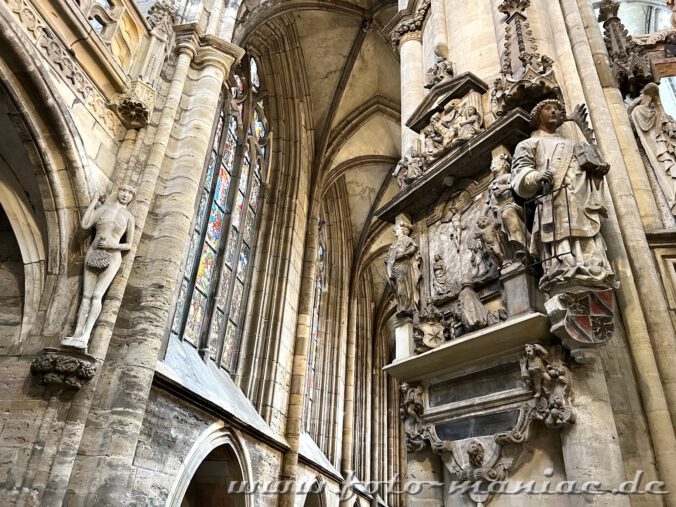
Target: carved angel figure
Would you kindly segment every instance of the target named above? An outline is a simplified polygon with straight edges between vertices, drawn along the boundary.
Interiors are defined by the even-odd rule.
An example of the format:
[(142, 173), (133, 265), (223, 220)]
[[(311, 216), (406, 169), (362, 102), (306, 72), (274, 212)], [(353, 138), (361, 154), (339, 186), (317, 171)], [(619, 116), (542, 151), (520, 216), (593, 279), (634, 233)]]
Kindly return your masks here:
[(526, 344), (525, 351), (521, 366), (521, 375), (522, 379), (527, 385), (531, 386), (534, 392), (534, 398), (541, 398), (544, 394), (544, 384), (550, 381), (551, 377), (548, 371), (548, 366), (547, 358), (549, 354), (543, 346), (538, 344)]
[(633, 101), (628, 110), (640, 141), (655, 171), (656, 176), (663, 193), (671, 210), (672, 214), (676, 214), (676, 121), (664, 111), (659, 95), (659, 87), (654, 83), (649, 83), (643, 90), (642, 96)]
[[(81, 225), (83, 229), (96, 228), (95, 237), (86, 254), (85, 259), (83, 294), (78, 314), (76, 327), (73, 335), (62, 339), (61, 345), (87, 349), (92, 330), (102, 308), (102, 299), (119, 269), (122, 259), (122, 252), (130, 249), (133, 238), (135, 223), (133, 215), (127, 208), (135, 193), (135, 189), (125, 185), (118, 188), (116, 202), (103, 204), (99, 194), (95, 194), (82, 219)], [(124, 236), (126, 242), (120, 243)]]
[(444, 57), (436, 54), (434, 65), (428, 69), (425, 75), (425, 88), (431, 88), (437, 84), (450, 79), (453, 77), (453, 72), (452, 63), (444, 58)]

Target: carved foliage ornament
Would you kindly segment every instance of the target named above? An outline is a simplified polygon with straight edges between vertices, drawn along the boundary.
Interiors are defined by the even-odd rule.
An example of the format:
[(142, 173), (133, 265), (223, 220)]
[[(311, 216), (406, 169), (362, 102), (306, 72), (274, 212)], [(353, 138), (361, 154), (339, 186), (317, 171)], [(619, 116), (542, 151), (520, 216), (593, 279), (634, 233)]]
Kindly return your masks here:
[(390, 39), (392, 46), (396, 49), (399, 45), (403, 37), (408, 33), (420, 31), (430, 8), (431, 0), (421, 0), (412, 17), (404, 20), (395, 26), (390, 35)]
[(61, 384), (79, 389), (85, 383), (89, 382), (94, 376), (97, 369), (95, 359), (91, 356), (61, 349), (47, 348), (37, 357), (31, 362), (31, 374), (38, 378), (39, 384)]

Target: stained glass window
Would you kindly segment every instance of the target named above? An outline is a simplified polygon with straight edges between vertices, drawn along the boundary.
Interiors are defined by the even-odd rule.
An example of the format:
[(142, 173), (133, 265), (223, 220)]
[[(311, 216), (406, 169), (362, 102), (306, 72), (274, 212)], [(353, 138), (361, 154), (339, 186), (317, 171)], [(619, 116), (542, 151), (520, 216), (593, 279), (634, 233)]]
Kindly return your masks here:
[(269, 137), (269, 126), (265, 116), (261, 82), (255, 60), (251, 57), (232, 73), (222, 93), (222, 105), (214, 123), (213, 138), (205, 166), (203, 183), (197, 203), (193, 229), (187, 252), (171, 333), (208, 354), (211, 359), (233, 374), (238, 355), (255, 251), (256, 232), (266, 160), (266, 147)]

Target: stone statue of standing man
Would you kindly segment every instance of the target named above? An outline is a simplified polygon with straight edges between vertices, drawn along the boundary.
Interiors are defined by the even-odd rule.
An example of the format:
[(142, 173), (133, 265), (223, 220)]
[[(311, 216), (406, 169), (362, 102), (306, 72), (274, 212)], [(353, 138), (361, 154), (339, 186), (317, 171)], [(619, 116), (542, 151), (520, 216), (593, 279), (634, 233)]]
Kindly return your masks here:
[(579, 285), (590, 287), (607, 288), (613, 285), (613, 272), (606, 255), (606, 247), (600, 232), (601, 219), (608, 214), (604, 205), (601, 182), (609, 167), (595, 158), (592, 145), (578, 144), (564, 136), (559, 128), (565, 120), (565, 107), (559, 100), (545, 100), (536, 105), (531, 114), (531, 121), (534, 128), (530, 138), (518, 143), (514, 153), (511, 175), (511, 186), (518, 195), (527, 199), (539, 196), (532, 232), (530, 251), (543, 262), (544, 274), (540, 281), (540, 289), (548, 291), (556, 287)]
[(81, 225), (85, 230), (95, 226), (96, 231), (94, 239), (86, 254), (84, 274), (83, 295), (78, 314), (76, 327), (73, 335), (62, 339), (61, 345), (87, 349), (93, 327), (100, 314), (102, 306), (102, 299), (119, 269), (122, 261), (122, 252), (130, 249), (132, 243), (135, 225), (134, 217), (127, 207), (134, 197), (135, 189), (129, 186), (124, 185), (118, 188), (116, 201), (111, 203), (103, 203), (101, 197), (96, 193), (82, 219)]

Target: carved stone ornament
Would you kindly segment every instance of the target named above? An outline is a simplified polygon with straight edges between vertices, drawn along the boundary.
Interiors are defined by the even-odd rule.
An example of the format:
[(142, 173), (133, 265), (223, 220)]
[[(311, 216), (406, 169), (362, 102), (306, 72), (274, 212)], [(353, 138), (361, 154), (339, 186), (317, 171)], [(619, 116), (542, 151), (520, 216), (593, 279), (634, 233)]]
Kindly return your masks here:
[(498, 7), (499, 11), (505, 14), (505, 33), (504, 37), (501, 76), (494, 82), (491, 94), (491, 110), (487, 124), (493, 122), (499, 116), (516, 107), (531, 107), (540, 100), (548, 98), (561, 98), (561, 92), (553, 71), (553, 61), (550, 57), (539, 53), (529, 23), (526, 11), (530, 4), (530, 0), (504, 0)]
[(396, 238), (395, 242), (390, 246), (386, 262), (388, 281), (395, 295), (397, 302), (397, 316), (411, 316), (418, 312), (420, 296), (419, 287), (421, 276), (420, 266), (422, 261), (418, 246), (410, 236), (412, 232), (412, 226), (407, 222), (400, 220), (394, 225), (394, 231)]
[(575, 422), (575, 413), (569, 405), (568, 394), (570, 373), (562, 360), (551, 357), (550, 352), (540, 344), (527, 344), (524, 353), (520, 358), (521, 374), (522, 380), (533, 390), (535, 402), (534, 406), (533, 417), (542, 422), (549, 428), (559, 428)]
[(425, 75), (425, 88), (431, 88), (436, 85), (452, 79), (454, 75), (452, 62), (440, 55), (435, 55), (435, 63), (427, 71)]
[[(500, 233), (501, 251), (503, 263), (524, 262), (526, 253), (526, 227), (522, 206), (516, 203), (513, 191), (510, 184), (511, 162), (511, 157), (507, 152), (494, 157), (490, 168), (493, 178), (489, 186), (489, 194), (487, 202), (489, 208), (499, 223)], [(493, 255), (496, 259), (500, 257), (497, 252)]]
[[(95, 236), (86, 253), (84, 265), (83, 297), (78, 312), (76, 328), (73, 335), (62, 339), (61, 345), (83, 349), (87, 348), (93, 328), (101, 311), (103, 297), (122, 264), (122, 252), (130, 249), (132, 243), (135, 226), (134, 216), (127, 208), (135, 193), (134, 188), (124, 185), (119, 187), (115, 201), (105, 203), (96, 192), (82, 219), (81, 225), (84, 230), (96, 226)], [(124, 237), (125, 242), (121, 243)]]
[[(597, 346), (606, 342), (611, 339), (614, 332), (614, 293), (612, 289), (593, 291), (583, 290), (560, 293), (548, 300), (545, 304), (551, 324), (551, 332), (562, 340), (563, 345), (572, 352), (574, 357), (577, 355), (576, 350)], [(584, 357), (580, 356), (582, 360), (578, 362), (584, 362)]]
[(676, 215), (676, 120), (667, 114), (662, 105), (659, 94), (659, 87), (653, 83), (649, 83), (643, 90), (641, 96), (633, 101), (628, 108), (634, 130), (654, 170), (656, 178), (670, 208), (672, 213)]
[(166, 34), (170, 34), (173, 26), (177, 10), (175, 4), (175, 0), (160, 0), (153, 4), (148, 13), (147, 20), (152, 29), (156, 29), (160, 30)]
[(576, 108), (571, 118), (565, 118), (565, 106), (557, 100), (544, 100), (532, 109), (531, 116), (533, 131), (530, 138), (519, 143), (516, 147), (512, 163), (511, 185), (516, 194), (529, 201), (534, 208), (535, 215), (530, 236), (530, 254), (539, 259), (544, 273), (540, 281), (540, 289), (546, 292), (561, 292), (567, 287), (584, 287), (602, 289), (615, 287), (614, 273), (606, 255), (605, 244), (600, 231), (601, 219), (608, 215), (604, 202), (602, 183), (609, 167), (601, 158), (595, 146), (588, 143), (577, 143), (566, 136), (560, 126), (567, 120), (582, 119), (587, 116), (583, 107)]
[(426, 164), (422, 155), (420, 154), (419, 141), (412, 147), (409, 147), (404, 155), (397, 164), (393, 172), (393, 176), (397, 179), (397, 181), (401, 191), (423, 175), (426, 169)]
[(152, 86), (139, 79), (131, 81), (126, 93), (118, 98), (110, 107), (116, 111), (126, 129), (138, 129), (144, 127), (148, 124), (150, 113), (153, 110), (155, 102), (155, 91)]
[(619, 3), (613, 0), (602, 0), (598, 21), (603, 23), (605, 44), (609, 55), (612, 71), (619, 88), (624, 96), (636, 97), (647, 83), (654, 81), (650, 60), (641, 46), (636, 43), (628, 32), (618, 16)]
[(483, 111), (481, 94), (473, 91), (464, 97), (450, 100), (444, 107), (443, 112), (436, 112), (430, 119), (429, 125), (422, 130), (424, 141), (423, 157), (427, 164), (431, 164), (447, 152), (467, 142), (485, 130), (483, 123)]
[(427, 430), (422, 423), (420, 416), (422, 415), (424, 408), (422, 387), (418, 386), (412, 386), (402, 381), (400, 388), (402, 395), (402, 400), (400, 408), (400, 416), (404, 425), (404, 441), (408, 452), (416, 452), (422, 450), (425, 446), (426, 442)]
[(397, 48), (405, 35), (412, 32), (417, 32), (421, 30), (426, 17), (430, 8), (431, 0), (421, 0), (413, 14), (413, 16), (403, 20), (393, 28), (390, 34), (390, 40), (393, 47)]
[(448, 339), (449, 335), (449, 331), (447, 328), (448, 323), (441, 312), (434, 306), (431, 299), (428, 299), (426, 311), (419, 317), (418, 322), (414, 324), (414, 340), (416, 345), (415, 352), (421, 353), (438, 347)]
[(90, 355), (81, 353), (73, 350), (50, 348), (45, 348), (40, 355), (33, 360), (31, 364), (31, 374), (37, 378), (40, 384), (61, 384), (79, 389), (85, 383), (89, 382), (95, 375), (97, 368), (95, 358)]

